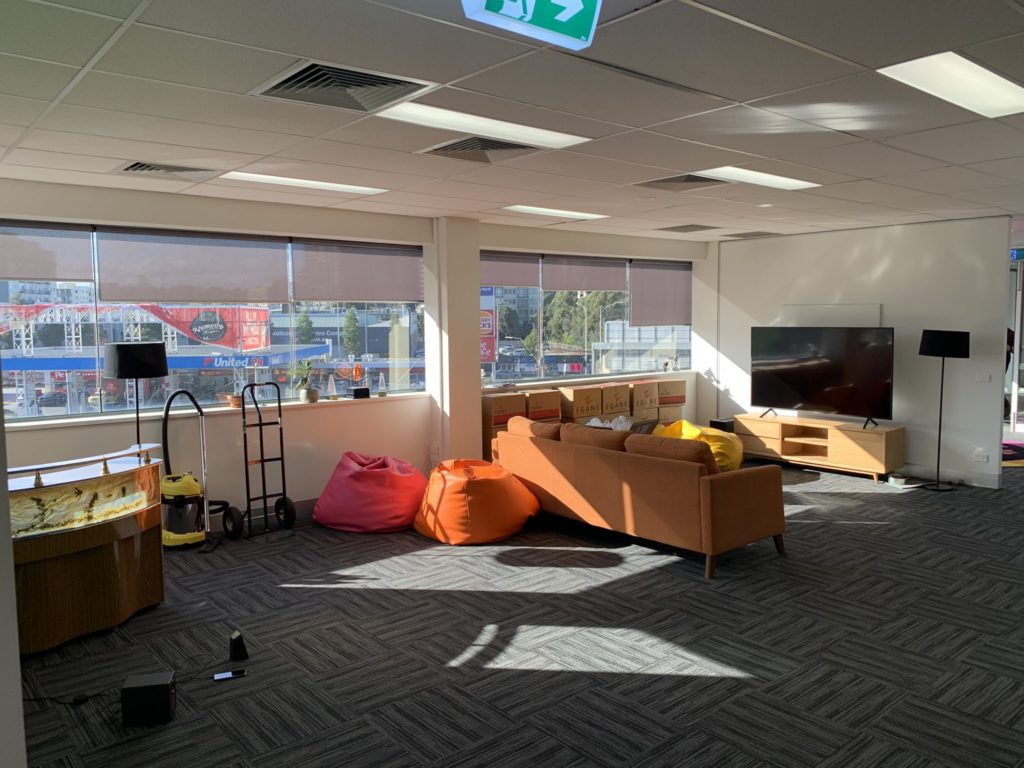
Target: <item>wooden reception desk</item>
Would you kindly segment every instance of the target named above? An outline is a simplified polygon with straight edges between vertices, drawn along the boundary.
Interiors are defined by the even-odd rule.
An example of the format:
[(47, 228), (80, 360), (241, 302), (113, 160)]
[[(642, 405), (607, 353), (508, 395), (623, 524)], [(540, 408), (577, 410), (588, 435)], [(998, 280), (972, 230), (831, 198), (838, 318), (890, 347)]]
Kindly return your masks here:
[(141, 609), (163, 601), (163, 577), (159, 481), (160, 461), (146, 462), (133, 451), (33, 467), (11, 468), (8, 483), (10, 501), (20, 648), (22, 655), (45, 650), (82, 635), (116, 626)]

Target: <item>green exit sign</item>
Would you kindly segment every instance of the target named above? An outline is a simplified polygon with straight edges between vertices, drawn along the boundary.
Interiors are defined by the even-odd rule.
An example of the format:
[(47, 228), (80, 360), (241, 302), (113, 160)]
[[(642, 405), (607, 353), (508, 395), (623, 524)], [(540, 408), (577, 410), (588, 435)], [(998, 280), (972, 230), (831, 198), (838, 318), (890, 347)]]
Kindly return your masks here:
[(591, 45), (601, 5), (601, 0), (461, 0), (466, 18), (572, 50), (580, 50)]

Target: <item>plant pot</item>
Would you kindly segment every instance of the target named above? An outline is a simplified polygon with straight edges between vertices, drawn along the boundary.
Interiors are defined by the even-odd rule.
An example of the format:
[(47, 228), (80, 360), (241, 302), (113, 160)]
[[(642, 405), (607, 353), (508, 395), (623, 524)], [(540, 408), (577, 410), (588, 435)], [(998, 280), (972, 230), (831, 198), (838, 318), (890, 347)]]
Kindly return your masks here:
[(319, 390), (312, 388), (300, 388), (298, 392), (299, 401), (307, 403), (316, 403), (319, 399)]
[(242, 396), (239, 394), (228, 394), (227, 397), (227, 404), (231, 407), (237, 408), (241, 407), (242, 403)]

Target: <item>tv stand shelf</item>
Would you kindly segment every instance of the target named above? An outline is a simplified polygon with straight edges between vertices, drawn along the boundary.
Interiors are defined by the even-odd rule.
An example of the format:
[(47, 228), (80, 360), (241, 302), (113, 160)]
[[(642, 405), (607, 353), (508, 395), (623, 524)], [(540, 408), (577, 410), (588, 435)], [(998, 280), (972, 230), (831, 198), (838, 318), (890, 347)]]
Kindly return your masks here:
[(905, 428), (896, 426), (878, 426), (862, 427), (860, 423), (830, 419), (778, 416), (760, 416), (756, 414), (742, 414), (734, 417), (734, 430), (743, 442), (745, 455), (775, 459), (797, 464), (869, 475), (877, 482), (880, 475), (889, 473), (901, 468), (905, 463)]

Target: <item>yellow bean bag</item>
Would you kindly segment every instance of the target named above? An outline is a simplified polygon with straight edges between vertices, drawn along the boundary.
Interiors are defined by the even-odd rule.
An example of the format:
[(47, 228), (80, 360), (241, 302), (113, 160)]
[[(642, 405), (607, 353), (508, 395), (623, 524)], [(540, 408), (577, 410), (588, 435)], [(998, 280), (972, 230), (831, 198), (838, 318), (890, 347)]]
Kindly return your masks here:
[(686, 439), (698, 440), (709, 445), (715, 460), (722, 472), (738, 469), (742, 462), (743, 456), (742, 442), (738, 436), (710, 427), (698, 427), (685, 420), (680, 420), (668, 425), (659, 425), (653, 432), (654, 436), (671, 437)]

